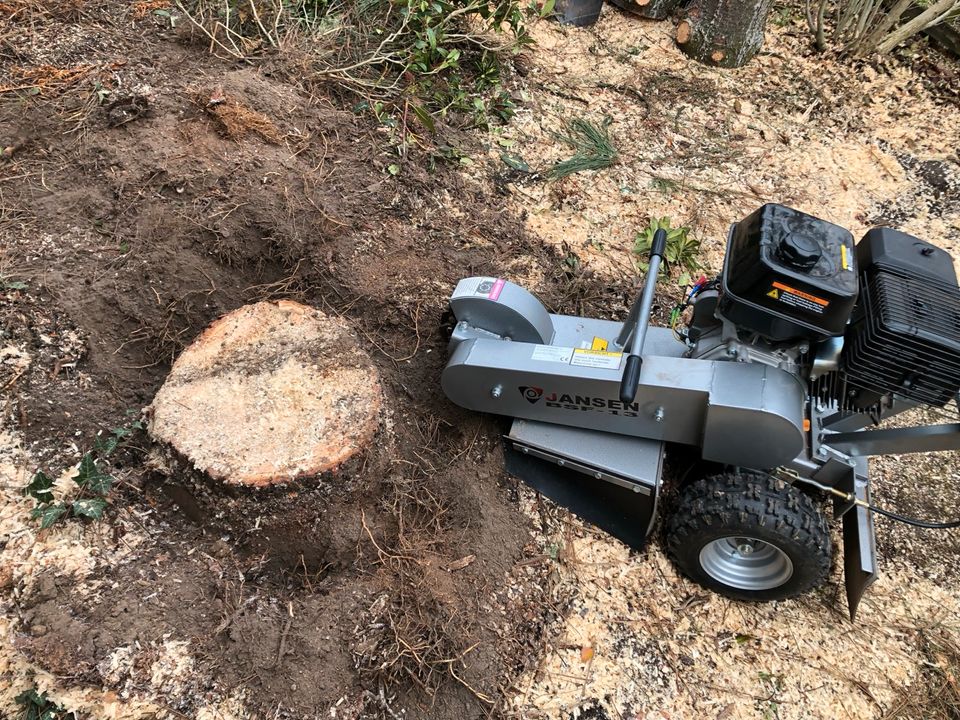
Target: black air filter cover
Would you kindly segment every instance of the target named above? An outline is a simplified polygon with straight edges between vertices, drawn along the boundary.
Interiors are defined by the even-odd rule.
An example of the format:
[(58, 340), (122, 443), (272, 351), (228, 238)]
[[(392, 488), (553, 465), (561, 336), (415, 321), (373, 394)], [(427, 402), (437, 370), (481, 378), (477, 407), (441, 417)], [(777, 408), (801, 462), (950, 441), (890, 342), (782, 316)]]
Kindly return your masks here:
[(767, 203), (732, 228), (728, 242), (723, 274), (719, 313), (739, 327), (756, 332), (774, 341), (805, 339), (813, 341), (842, 335), (857, 298), (858, 282), (852, 235), (844, 228), (781, 205)]
[(861, 296), (846, 336), (842, 364), (849, 383), (871, 391), (890, 392), (923, 403), (940, 406), (950, 401), (960, 389), (960, 296), (952, 259), (948, 253), (910, 235), (889, 229), (869, 231), (857, 246), (857, 254), (862, 263)]

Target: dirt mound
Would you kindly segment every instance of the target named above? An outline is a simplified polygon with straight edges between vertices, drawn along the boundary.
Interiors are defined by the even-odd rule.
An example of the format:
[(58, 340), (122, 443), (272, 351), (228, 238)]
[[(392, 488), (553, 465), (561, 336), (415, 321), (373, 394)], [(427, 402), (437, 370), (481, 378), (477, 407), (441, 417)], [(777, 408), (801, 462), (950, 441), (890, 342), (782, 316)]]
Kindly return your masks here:
[[(0, 95), (6, 164), (0, 217), (1, 279), (17, 285), (0, 293), (5, 334), (3, 420), (22, 435), (29, 454), (17, 463), (60, 476), (99, 435), (131, 421), (154, 398), (177, 356), (216, 318), (247, 304), (284, 299), (303, 303), (348, 322), (379, 375), (385, 410), (377, 441), (342, 465), (336, 481), (295, 481), (281, 489), (228, 486), (173, 463), (141, 434), (129, 436), (104, 467), (117, 479), (104, 523), (87, 526), (72, 520), (39, 533), (17, 476), (6, 483), (3, 561), (16, 569), (12, 582), (25, 613), (9, 629), (11, 656), (23, 671), (10, 688), (19, 692), (47, 670), (61, 674), (58, 686), (84, 689), (76, 706), (99, 718), (120, 695), (128, 717), (137, 701), (185, 715), (297, 717), (338, 716), (478, 717), (501, 703), (512, 678), (535, 658), (545, 614), (528, 606), (544, 593), (546, 566), (522, 564), (529, 556), (527, 525), (501, 475), (496, 425), (450, 406), (436, 385), (445, 356), (440, 327), (445, 298), (462, 273), (503, 274), (509, 266), (533, 266), (544, 251), (527, 241), (520, 219), (442, 160), (431, 174), (410, 159), (395, 178), (386, 168), (397, 160), (381, 125), (285, 82), (280, 71), (237, 68), (172, 38), (161, 16), (128, 17), (122, 4), (88, 2), (77, 17), (37, 13), (18, 61), (106, 68), (123, 58), (112, 72), (91, 72), (54, 94)], [(396, 652), (400, 641), (433, 647), (425, 663)], [(53, 52), (69, 37), (71, 54)], [(51, 51), (31, 61), (38, 45)]]
[(173, 446), (199, 470), (229, 483), (257, 486), (317, 475), (335, 468), (368, 444), (379, 424), (380, 388), (377, 372), (343, 321), (295, 302), (281, 301), (243, 306), (216, 321), (180, 355), (148, 411), (151, 436)]

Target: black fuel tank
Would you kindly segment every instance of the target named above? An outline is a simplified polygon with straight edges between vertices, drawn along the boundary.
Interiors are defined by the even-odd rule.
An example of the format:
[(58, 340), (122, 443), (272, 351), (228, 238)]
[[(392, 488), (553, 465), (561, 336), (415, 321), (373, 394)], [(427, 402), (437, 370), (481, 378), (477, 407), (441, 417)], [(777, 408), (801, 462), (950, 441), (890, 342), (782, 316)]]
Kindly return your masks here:
[(718, 312), (739, 327), (759, 334), (773, 341), (805, 339), (816, 341), (842, 334), (858, 296), (857, 262), (852, 235), (842, 227), (778, 204), (766, 204), (732, 227), (728, 240)]

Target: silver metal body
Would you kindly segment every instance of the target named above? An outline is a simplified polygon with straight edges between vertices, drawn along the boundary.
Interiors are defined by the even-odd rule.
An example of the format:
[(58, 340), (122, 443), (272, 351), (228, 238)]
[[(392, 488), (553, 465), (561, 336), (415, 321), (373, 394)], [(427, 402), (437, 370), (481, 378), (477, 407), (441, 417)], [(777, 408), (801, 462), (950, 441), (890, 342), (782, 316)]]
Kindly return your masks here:
[(704, 458), (731, 465), (774, 468), (795, 458), (803, 450), (804, 389), (794, 376), (766, 365), (689, 359), (682, 356), (686, 348), (664, 328), (649, 327), (639, 388), (635, 402), (626, 405), (617, 398), (624, 353), (591, 350), (595, 337), (613, 344), (621, 324), (569, 316), (549, 315), (555, 332), (551, 344), (509, 342), (461, 323), (454, 331), (451, 356), (442, 376), (442, 389), (452, 401), (468, 409), (520, 418), (701, 447)]
[[(618, 392), (626, 354), (618, 351), (631, 344), (632, 329), (653, 289), (649, 286), (625, 323), (551, 314), (527, 291), (502, 279), (474, 277), (460, 281), (450, 301), (458, 322), (450, 340), (450, 358), (442, 376), (442, 389), (453, 402), (472, 410), (516, 418), (508, 438), (516, 450), (580, 472), (597, 483), (612, 483), (650, 497), (650, 530), (661, 482), (662, 461), (665, 442), (698, 448), (703, 460), (771, 473), (790, 481), (806, 478), (869, 501), (866, 455), (960, 448), (960, 425), (881, 431), (863, 430), (879, 418), (819, 403), (808, 395), (811, 377), (835, 369), (840, 348), (834, 342), (819, 350), (807, 367), (802, 360), (810, 349), (804, 341), (795, 347), (771, 346), (754, 338), (741, 338), (733, 325), (718, 317), (715, 327), (707, 324), (692, 347), (676, 339), (670, 330), (645, 325), (639, 337), (643, 360), (635, 402), (621, 402)], [(748, 538), (708, 547), (704, 566), (729, 585), (761, 590), (791, 571), (777, 550)], [(838, 503), (834, 512), (843, 519), (847, 596), (852, 613), (877, 572), (872, 514), (853, 503)], [(913, 406), (893, 397), (882, 414), (887, 418)], [(759, 551), (752, 560), (740, 551), (749, 546)]]

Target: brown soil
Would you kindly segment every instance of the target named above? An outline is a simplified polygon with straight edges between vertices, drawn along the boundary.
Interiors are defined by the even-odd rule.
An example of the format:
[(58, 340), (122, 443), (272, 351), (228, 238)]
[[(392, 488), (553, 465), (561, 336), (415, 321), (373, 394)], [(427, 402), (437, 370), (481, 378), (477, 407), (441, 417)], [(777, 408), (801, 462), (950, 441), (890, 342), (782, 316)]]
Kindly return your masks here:
[[(119, 480), (105, 524), (39, 532), (36, 542), (53, 548), (69, 531), (95, 538), (97, 560), (31, 567), (20, 557), (15, 575), (20, 619), (10, 632), (18, 650), (32, 665), (29, 676), (49, 671), (68, 687), (101, 688), (182, 717), (240, 700), (252, 714), (275, 717), (367, 717), (405, 711), (408, 717), (461, 718), (484, 716), (499, 705), (513, 677), (533, 659), (545, 614), (528, 611), (542, 592), (543, 567), (529, 563), (528, 532), (501, 472), (495, 424), (445, 402), (436, 383), (446, 354), (440, 329), (445, 297), (462, 274), (502, 274), (510, 262), (532, 263), (550, 254), (528, 240), (520, 219), (446, 165), (428, 174), (413, 157), (396, 179), (384, 171), (391, 160), (379, 126), (285, 80), (282, 66), (240, 69), (172, 36), (161, 17), (127, 12), (120, 4), (87, 2), (68, 12), (18, 4), (16, 25), (6, 25), (4, 66), (82, 67), (84, 72), (16, 76), (40, 92), (0, 94), (5, 157), (0, 218), (3, 280), (17, 281), (3, 292), (4, 359), (5, 420), (20, 432), (33, 460), (55, 477), (93, 445), (96, 434), (122, 424), (152, 400), (178, 353), (215, 318), (249, 302), (290, 297), (350, 323), (380, 374), (388, 416), (375, 448), (320, 479), (269, 491), (227, 490), (190, 471), (137, 435), (113, 456), (111, 471)], [(103, 713), (101, 698), (86, 709)]]

